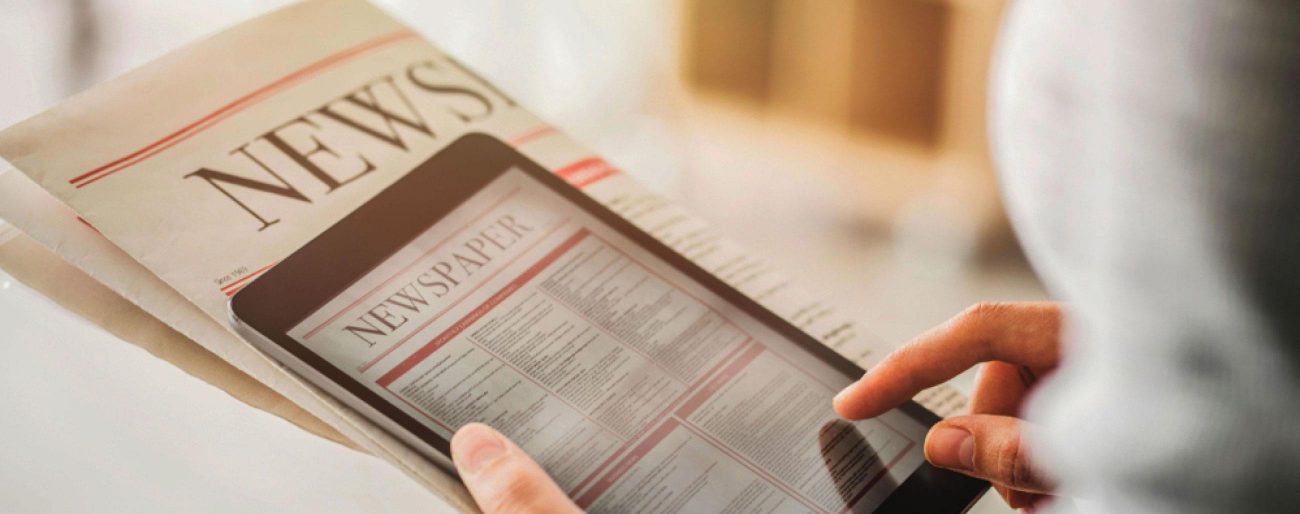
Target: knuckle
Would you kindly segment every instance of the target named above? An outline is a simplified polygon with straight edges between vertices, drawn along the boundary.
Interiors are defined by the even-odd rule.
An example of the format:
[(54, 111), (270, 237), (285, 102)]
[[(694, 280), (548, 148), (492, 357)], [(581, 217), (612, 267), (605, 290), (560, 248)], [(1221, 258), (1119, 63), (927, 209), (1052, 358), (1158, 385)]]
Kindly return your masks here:
[(1007, 312), (1015, 309), (1014, 304), (1003, 302), (979, 302), (967, 308), (954, 319), (954, 327), (974, 340), (988, 344), (1000, 330), (1000, 326), (1006, 318)]
[(958, 316), (963, 323), (975, 325), (981, 325), (1001, 313), (1007, 309), (1007, 304), (996, 302), (977, 302), (966, 309)]
[(1004, 484), (1013, 489), (1025, 489), (1035, 486), (1032, 471), (1029, 465), (1022, 438), (1019, 434), (1015, 434), (1004, 443), (999, 453), (995, 472), (997, 476)]

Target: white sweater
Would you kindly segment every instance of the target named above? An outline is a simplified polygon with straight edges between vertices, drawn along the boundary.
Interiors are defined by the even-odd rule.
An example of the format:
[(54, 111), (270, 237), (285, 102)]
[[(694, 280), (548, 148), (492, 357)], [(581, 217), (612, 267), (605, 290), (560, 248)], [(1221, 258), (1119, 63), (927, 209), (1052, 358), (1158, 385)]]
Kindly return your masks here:
[(1021, 0), (1010, 9), (993, 80), (992, 127), (1005, 196), (1015, 225), (1039, 274), (1071, 310), (1065, 365), (1030, 402), (1029, 417), (1042, 428), (1035, 445), (1062, 479), (1064, 493), (1087, 499), (1079, 507), (1091, 512), (1221, 513), (1300, 512), (1300, 0)]

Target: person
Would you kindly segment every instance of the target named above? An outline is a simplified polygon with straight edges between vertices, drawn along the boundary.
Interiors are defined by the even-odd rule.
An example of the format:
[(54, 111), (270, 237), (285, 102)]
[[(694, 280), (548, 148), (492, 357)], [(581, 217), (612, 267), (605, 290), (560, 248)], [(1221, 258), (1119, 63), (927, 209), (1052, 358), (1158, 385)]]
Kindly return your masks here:
[[(991, 100), (994, 147), (1007, 208), (1028, 256), (1050, 291), (1068, 307), (1047, 303), (982, 304), (904, 345), (835, 399), (835, 409), (848, 419), (874, 416), (978, 363), (984, 363), (971, 403), (972, 414), (944, 420), (932, 428), (925, 443), (925, 456), (936, 465), (989, 479), (1011, 506), (1048, 510), (1172, 513), (1293, 512), (1300, 508), (1300, 149), (1300, 4), (1289, 0), (1021, 1), (1012, 4), (1004, 21)], [(466, 484), (485, 512), (574, 512), (578, 510), (530, 459), (503, 437), (483, 425), (469, 425), (455, 435), (452, 452)]]

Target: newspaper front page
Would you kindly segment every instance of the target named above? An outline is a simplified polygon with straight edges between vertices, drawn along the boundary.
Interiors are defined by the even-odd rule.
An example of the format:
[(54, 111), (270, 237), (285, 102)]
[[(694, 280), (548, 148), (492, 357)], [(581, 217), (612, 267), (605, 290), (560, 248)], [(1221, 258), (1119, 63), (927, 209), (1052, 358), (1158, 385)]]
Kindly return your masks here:
[[(524, 110), (514, 100), (380, 10), (360, 0), (316, 0), (279, 10), (187, 47), (0, 133), (0, 154), (23, 173), (0, 173), (0, 215), (100, 282), (247, 375), (258, 380), (370, 452), (387, 459), (461, 508), (473, 508), (459, 483), (374, 426), (285, 370), (233, 334), (225, 322), (226, 303), (238, 290), (462, 134), (481, 131), (501, 139), (831, 347), (869, 367), (883, 354), (857, 326), (801, 292), (762, 262), (665, 199), (639, 187), (630, 177)], [(932, 393), (931, 407), (945, 414), (962, 405), (961, 397), (943, 389)]]

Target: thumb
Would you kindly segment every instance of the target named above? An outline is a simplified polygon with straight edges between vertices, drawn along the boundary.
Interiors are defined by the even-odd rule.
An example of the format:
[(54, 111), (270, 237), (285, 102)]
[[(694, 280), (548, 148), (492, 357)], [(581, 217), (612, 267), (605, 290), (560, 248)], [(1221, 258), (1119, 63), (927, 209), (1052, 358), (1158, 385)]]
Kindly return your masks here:
[(451, 447), (454, 462), (462, 479), (482, 511), (486, 514), (527, 513), (556, 514), (581, 512), (568, 496), (563, 492), (541, 467), (512, 442), (488, 426), (477, 423), (471, 423), (461, 428), (452, 438)]
[(983, 415), (970, 415), (944, 419), (931, 429), (925, 441), (925, 456), (932, 464), (986, 480), (1016, 490), (1038, 493), (1050, 493), (1054, 484), (1032, 461), (1022, 439), (1022, 431), (1026, 425), (1019, 419), (1007, 416)]

